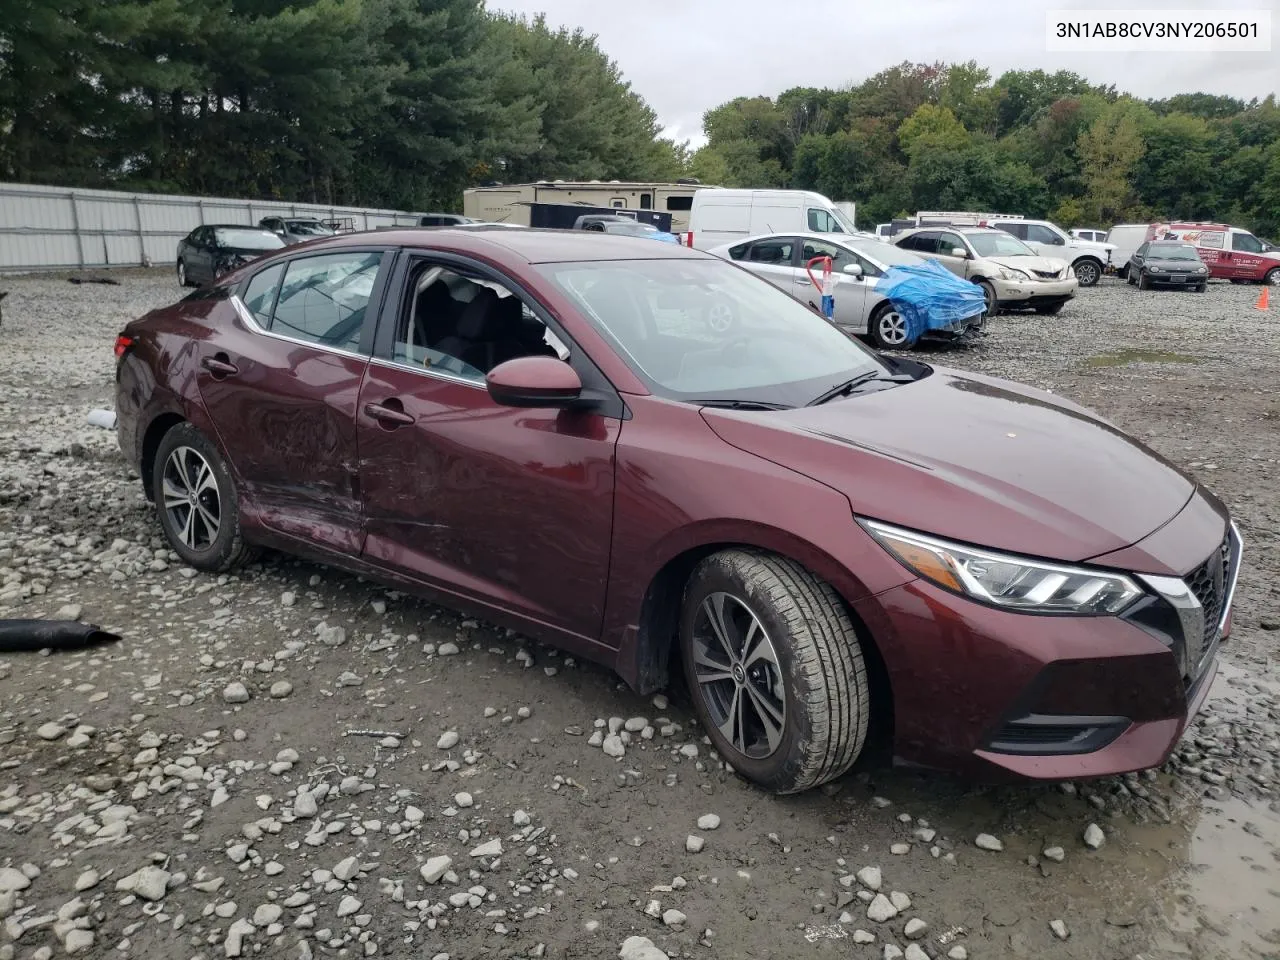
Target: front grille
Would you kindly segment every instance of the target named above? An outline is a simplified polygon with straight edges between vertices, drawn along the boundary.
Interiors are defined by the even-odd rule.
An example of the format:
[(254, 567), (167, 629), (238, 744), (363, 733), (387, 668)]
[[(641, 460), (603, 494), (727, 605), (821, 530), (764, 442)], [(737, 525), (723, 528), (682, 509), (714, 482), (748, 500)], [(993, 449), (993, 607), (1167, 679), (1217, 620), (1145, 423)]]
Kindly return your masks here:
[(1067, 755), (1089, 753), (1100, 749), (1115, 740), (1131, 724), (1128, 719), (1120, 717), (1081, 717), (1046, 715), (1028, 715), (1007, 722), (987, 741), (986, 749), (999, 753), (1019, 755)]
[(1037, 270), (1032, 271), (1038, 278), (1049, 280), (1058, 279), (1061, 273), (1061, 270), (1053, 271), (1042, 271)]
[(1230, 582), (1230, 539), (1229, 534), (1216, 551), (1184, 579), (1204, 610), (1204, 636), (1200, 639), (1202, 644), (1216, 633), (1223, 609), (1227, 587)]

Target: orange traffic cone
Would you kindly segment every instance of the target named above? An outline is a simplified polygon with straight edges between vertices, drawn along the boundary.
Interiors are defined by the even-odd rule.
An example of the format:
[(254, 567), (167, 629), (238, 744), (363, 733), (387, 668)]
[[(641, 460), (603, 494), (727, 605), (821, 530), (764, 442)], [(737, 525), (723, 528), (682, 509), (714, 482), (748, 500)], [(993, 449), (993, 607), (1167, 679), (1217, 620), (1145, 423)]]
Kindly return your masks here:
[(1264, 287), (1264, 288), (1255, 306), (1255, 309), (1266, 311), (1269, 307), (1269, 287)]

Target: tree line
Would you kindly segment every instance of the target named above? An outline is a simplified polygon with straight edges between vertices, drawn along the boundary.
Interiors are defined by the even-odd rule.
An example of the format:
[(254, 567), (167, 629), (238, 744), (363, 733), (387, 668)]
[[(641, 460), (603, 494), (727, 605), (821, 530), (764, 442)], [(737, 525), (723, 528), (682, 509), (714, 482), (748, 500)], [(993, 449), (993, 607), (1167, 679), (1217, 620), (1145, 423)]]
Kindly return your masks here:
[(1069, 72), (1012, 71), (995, 78), (977, 63), (900, 64), (845, 89), (794, 88), (773, 97), (736, 98), (704, 114), (705, 146), (693, 151), (662, 137), (655, 113), (590, 35), (486, 10), (482, 0), (8, 0), (0, 26), (0, 180), (411, 209), (459, 208), (462, 188), (484, 182), (571, 179), (673, 180), (683, 175), (726, 186), (806, 188), (858, 204), (863, 225), (924, 209), (980, 209), (1049, 217), (1068, 227), (1167, 217), (1226, 220), (1274, 237), (1280, 230), (1280, 113), (1273, 95), (1248, 101), (1196, 92), (1143, 101)]

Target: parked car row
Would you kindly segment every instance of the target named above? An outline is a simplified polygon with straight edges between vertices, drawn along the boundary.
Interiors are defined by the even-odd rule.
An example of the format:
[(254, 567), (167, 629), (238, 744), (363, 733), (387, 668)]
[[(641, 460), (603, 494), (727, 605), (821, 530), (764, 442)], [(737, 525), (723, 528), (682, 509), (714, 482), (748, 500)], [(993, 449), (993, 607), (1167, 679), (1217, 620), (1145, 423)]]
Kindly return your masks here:
[[(843, 774), (879, 733), (904, 761), (977, 773), (1045, 779), (1095, 777), (1161, 765), (1206, 697), (1229, 622), (1242, 545), (1226, 508), (1197, 482), (1098, 416), (1054, 394), (868, 350), (794, 298), (799, 260), (824, 252), (842, 261), (840, 300), (876, 310), (866, 275), (920, 255), (861, 235), (787, 233), (730, 243), (727, 257), (620, 235), (475, 227), (361, 233), (284, 246), (218, 278), (210, 290), (128, 323), (115, 341), (117, 435), (172, 550), (195, 569), (226, 572), (264, 546), (315, 558), (466, 611), (613, 668), (643, 696), (683, 672), (698, 718), (715, 748), (741, 775), (779, 793), (805, 790)], [(1040, 261), (1034, 254), (998, 254), (998, 264)]]
[(1226, 224), (1181, 221), (1145, 224), (1122, 224), (1112, 227), (1108, 235), (1117, 250), (1122, 276), (1127, 276), (1134, 253), (1145, 243), (1156, 241), (1181, 241), (1194, 247), (1210, 279), (1224, 279), (1236, 283), (1253, 283), (1280, 284), (1280, 251), (1246, 230)]

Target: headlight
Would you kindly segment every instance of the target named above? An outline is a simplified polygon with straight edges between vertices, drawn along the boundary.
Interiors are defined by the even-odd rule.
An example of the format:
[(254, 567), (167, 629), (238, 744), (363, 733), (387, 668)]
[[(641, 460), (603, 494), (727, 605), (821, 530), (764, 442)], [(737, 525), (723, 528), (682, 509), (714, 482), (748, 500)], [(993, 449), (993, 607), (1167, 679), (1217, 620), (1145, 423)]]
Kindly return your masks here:
[(1075, 272), (1073, 266), (1068, 265), (1065, 276), (1068, 280), (1076, 277)]
[(1031, 279), (1028, 274), (1016, 269), (1003, 266), (999, 268), (999, 274), (1003, 279), (1013, 281), (1025, 281)]
[(1196, 268), (1196, 273), (1202, 274), (1207, 272), (1207, 267), (1203, 266), (1199, 266), (1201, 267)]
[(1161, 267), (1157, 265), (1150, 265), (1146, 268), (1151, 272), (1156, 273), (1163, 271)]
[(1103, 570), (1052, 564), (975, 548), (967, 547), (870, 520), (859, 520), (864, 529), (907, 568), (939, 586), (981, 602), (1023, 612), (1092, 615), (1117, 615), (1143, 593), (1131, 578)]

